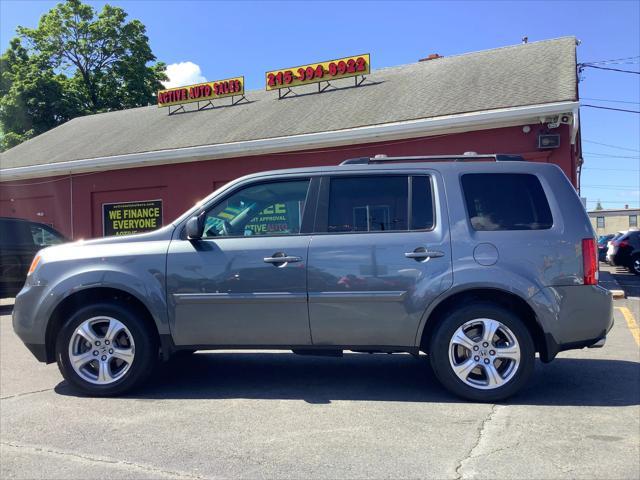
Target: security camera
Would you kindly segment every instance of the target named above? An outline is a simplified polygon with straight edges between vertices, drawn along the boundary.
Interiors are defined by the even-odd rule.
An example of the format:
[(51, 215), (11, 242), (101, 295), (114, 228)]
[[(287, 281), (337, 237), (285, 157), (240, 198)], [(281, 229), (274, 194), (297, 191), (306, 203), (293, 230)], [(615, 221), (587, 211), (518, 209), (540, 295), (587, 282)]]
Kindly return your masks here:
[(572, 118), (571, 114), (564, 114), (560, 116), (560, 123), (565, 124), (570, 124), (572, 120)]

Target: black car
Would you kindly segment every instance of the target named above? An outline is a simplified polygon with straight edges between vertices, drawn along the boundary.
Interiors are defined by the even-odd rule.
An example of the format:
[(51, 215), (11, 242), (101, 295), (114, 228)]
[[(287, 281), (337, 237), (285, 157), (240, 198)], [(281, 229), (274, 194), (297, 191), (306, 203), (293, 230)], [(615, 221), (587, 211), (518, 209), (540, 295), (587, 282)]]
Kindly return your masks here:
[(598, 237), (597, 247), (598, 249), (598, 259), (602, 262), (606, 262), (606, 256), (608, 247), (608, 243), (614, 238), (615, 234), (608, 234), (606, 235), (602, 235)]
[(612, 259), (612, 263), (617, 266), (627, 267), (633, 274), (640, 275), (640, 231), (636, 230), (627, 232), (627, 233), (614, 241), (614, 245), (617, 246), (617, 250)]
[(29, 267), (35, 255), (40, 249), (65, 242), (65, 237), (50, 226), (40, 223), (20, 219), (0, 217), (0, 298), (13, 297), (20, 291), (25, 281)]

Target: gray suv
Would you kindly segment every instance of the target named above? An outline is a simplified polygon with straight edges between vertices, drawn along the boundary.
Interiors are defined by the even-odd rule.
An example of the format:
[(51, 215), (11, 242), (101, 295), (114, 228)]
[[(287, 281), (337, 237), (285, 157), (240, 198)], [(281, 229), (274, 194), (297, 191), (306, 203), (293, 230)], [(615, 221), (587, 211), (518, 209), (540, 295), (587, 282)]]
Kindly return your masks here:
[(613, 321), (611, 295), (597, 284), (598, 270), (595, 234), (574, 188), (558, 167), (500, 155), (463, 155), (452, 157), (361, 158), (345, 161), (340, 166), (271, 171), (243, 177), (219, 189), (169, 225), (151, 233), (93, 240), (46, 248), (35, 259), (24, 287), (15, 300), (13, 328), (39, 361), (56, 362), (69, 384), (91, 395), (119, 395), (144, 381), (159, 358), (202, 349), (285, 349), (300, 354), (341, 355), (343, 351), (426, 354), (439, 381), (454, 394), (477, 401), (495, 401), (513, 395), (532, 374), (536, 352), (543, 363), (550, 362), (562, 350), (602, 345)]

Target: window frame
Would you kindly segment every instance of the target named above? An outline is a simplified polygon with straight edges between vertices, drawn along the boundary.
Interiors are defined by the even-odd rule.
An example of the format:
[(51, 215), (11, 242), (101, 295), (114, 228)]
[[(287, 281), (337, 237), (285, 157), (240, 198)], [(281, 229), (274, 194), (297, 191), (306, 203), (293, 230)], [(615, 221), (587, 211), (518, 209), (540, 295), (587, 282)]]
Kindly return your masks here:
[[(516, 172), (510, 171), (502, 172), (473, 171), (461, 173), (458, 177), (458, 181), (462, 202), (466, 217), (467, 222), (472, 232), (486, 234), (499, 233), (510, 232), (508, 233), (523, 232), (530, 234), (534, 232), (545, 232), (555, 229), (557, 221), (551, 201), (551, 197), (545, 188), (545, 184), (537, 174), (528, 172)], [(532, 176), (536, 178), (544, 195), (551, 218), (551, 222), (550, 226), (546, 228), (530, 229), (507, 229), (485, 230), (480, 230), (475, 228), (471, 220), (471, 215), (467, 203), (467, 199), (462, 179), (466, 175), (511, 175)]]
[[(596, 228), (606, 228), (605, 225), (605, 216), (596, 216)], [(601, 220), (602, 224), (600, 226), (600, 222)]]
[[(353, 171), (355, 172), (333, 173), (321, 177), (320, 182), (313, 231), (313, 235), (342, 235), (365, 234), (384, 234), (422, 232), (433, 232), (437, 227), (437, 217), (436, 200), (434, 184), (434, 175), (430, 172), (412, 172), (400, 173), (396, 172), (390, 173), (383, 171), (375, 172), (369, 172)], [(403, 230), (346, 231), (329, 232), (328, 227), (330, 192), (331, 180), (343, 178), (362, 178), (381, 177), (386, 178), (391, 177), (405, 177), (407, 181), (407, 229)], [(431, 228), (425, 229), (411, 229), (413, 208), (412, 209), (413, 177), (427, 177), (429, 182), (431, 193), (431, 203), (433, 222)]]
[[(636, 214), (632, 215), (629, 215), (628, 221), (629, 225), (630, 228), (639, 226), (638, 225), (638, 215)], [(636, 219), (632, 225), (631, 220), (632, 217)]]
[(306, 175), (256, 179), (241, 183), (224, 192), (221, 196), (217, 196), (198, 210), (185, 220), (180, 232), (180, 240), (187, 240), (186, 229), (186, 224), (189, 218), (205, 214), (229, 198), (242, 190), (263, 184), (269, 184), (302, 181), (308, 181), (309, 183), (305, 200), (305, 205), (302, 214), (300, 232), (293, 234), (278, 234), (256, 235), (247, 236), (241, 235), (220, 236), (204, 237), (198, 240), (205, 241), (213, 241), (225, 239), (269, 238), (276, 237), (281, 238), (311, 235), (313, 228), (313, 220), (315, 217), (316, 202), (320, 177), (307, 174)]

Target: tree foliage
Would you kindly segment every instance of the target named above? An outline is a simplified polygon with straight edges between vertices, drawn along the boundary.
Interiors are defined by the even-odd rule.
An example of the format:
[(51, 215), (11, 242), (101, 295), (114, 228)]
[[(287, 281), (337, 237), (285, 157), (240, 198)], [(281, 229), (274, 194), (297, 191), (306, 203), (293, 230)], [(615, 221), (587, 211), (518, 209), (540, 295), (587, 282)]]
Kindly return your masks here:
[(37, 28), (18, 27), (18, 37), (14, 38), (6, 52), (0, 58), (0, 126), (2, 130), (0, 146), (3, 150), (52, 128), (76, 116), (87, 114), (147, 105), (155, 102), (156, 91), (162, 88), (162, 81), (166, 80), (165, 65), (160, 62), (154, 63), (156, 59), (151, 50), (144, 25), (138, 20), (127, 21), (127, 14), (122, 8), (106, 5), (99, 13), (79, 0), (66, 0), (41, 17)]

